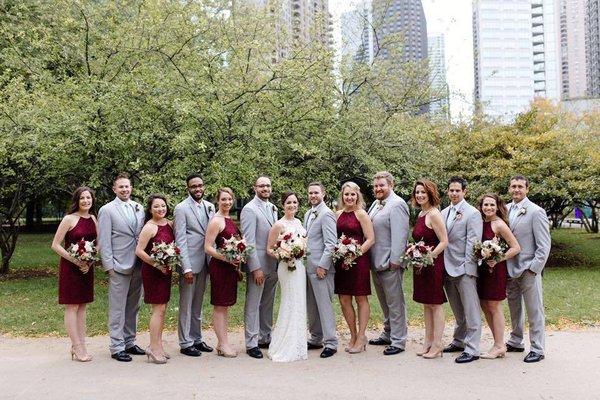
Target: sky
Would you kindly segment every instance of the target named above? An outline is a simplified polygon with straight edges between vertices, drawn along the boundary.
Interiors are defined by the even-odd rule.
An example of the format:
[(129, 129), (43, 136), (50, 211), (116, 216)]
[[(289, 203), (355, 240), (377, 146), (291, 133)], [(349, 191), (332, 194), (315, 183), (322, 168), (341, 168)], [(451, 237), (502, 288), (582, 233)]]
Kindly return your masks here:
[[(443, 33), (445, 35), (447, 80), (451, 93), (450, 103), (451, 115), (454, 120), (461, 119), (461, 115), (468, 118), (471, 114), (473, 109), (473, 92), (474, 84), (473, 61), (472, 18), (472, 0), (422, 0), (426, 16), (428, 35)], [(341, 43), (340, 22), (341, 14), (354, 8), (356, 0), (329, 0), (329, 8), (334, 18), (335, 29), (334, 34), (337, 44)]]

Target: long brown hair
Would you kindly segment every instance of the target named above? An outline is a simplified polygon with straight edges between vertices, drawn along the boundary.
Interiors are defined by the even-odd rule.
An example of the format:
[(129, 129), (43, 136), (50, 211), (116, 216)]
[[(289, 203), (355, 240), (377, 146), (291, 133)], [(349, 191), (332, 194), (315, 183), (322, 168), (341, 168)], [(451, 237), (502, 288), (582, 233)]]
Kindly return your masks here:
[(439, 207), (441, 200), (439, 192), (437, 185), (433, 182), (425, 178), (421, 178), (415, 182), (411, 195), (411, 202), (414, 207), (418, 207), (418, 203), (416, 201), (415, 195), (416, 189), (419, 185), (423, 186), (428, 196), (428, 201), (432, 207)]
[(92, 205), (89, 211), (91, 215), (97, 216), (96, 207), (96, 203), (95, 192), (90, 188), (86, 186), (79, 186), (73, 193), (71, 203), (68, 210), (68, 213), (71, 214), (75, 213), (79, 211), (79, 201), (82, 193), (86, 191), (90, 193), (92, 200)]
[(503, 200), (495, 193), (486, 193), (479, 198), (478, 202), (477, 207), (481, 214), (483, 219), (485, 220), (485, 216), (482, 209), (483, 202), (485, 198), (491, 198), (495, 200), (497, 209), (496, 215), (506, 223), (508, 224), (508, 212), (505, 204)]

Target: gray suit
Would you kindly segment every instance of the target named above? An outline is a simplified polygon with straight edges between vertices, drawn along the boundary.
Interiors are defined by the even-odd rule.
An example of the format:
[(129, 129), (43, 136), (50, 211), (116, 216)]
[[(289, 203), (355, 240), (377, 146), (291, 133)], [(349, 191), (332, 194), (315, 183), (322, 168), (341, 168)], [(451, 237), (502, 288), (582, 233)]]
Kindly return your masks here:
[[(209, 221), (214, 214), (214, 207), (210, 202), (203, 200), (197, 202), (190, 195), (176, 206), (174, 212), (174, 232), (177, 245), (181, 251), (182, 267), (179, 278), (179, 309), (178, 332), (180, 348), (184, 349), (198, 343), (202, 342), (202, 304), (208, 276), (208, 258), (204, 250), (205, 232)], [(183, 274), (186, 272), (193, 272), (193, 284), (186, 283)]]
[(479, 347), (481, 336), (481, 315), (480, 304), (477, 291), (477, 263), (473, 256), (473, 245), (482, 238), (483, 221), (480, 212), (464, 200), (456, 206), (455, 218), (449, 217), (451, 206), (442, 210), (442, 216), (446, 224), (448, 235), (448, 245), (444, 252), (444, 263), (446, 272), (444, 280), (444, 285), (449, 302), (456, 320), (453, 339), (453, 345), (465, 348), (465, 352), (478, 357), (480, 353)]
[[(256, 197), (242, 208), (240, 221), (242, 233), (248, 244), (256, 249), (249, 256), (247, 264), (247, 278), (246, 299), (244, 312), (245, 326), (245, 337), (247, 349), (254, 348), (260, 343), (270, 343), (273, 320), (273, 309), (277, 280), (277, 261), (267, 254), (267, 246), (269, 231), (277, 219), (277, 209), (271, 202), (264, 202)], [(265, 276), (264, 285), (257, 285), (254, 281), (251, 272), (262, 269)]]
[(404, 268), (393, 270), (389, 268), (389, 263), (400, 264), (400, 259), (404, 254), (407, 243), (409, 227), (409, 211), (406, 202), (392, 191), (388, 197), (383, 200), (383, 205), (378, 201), (374, 202), (369, 211), (369, 215), (373, 223), (375, 238), (375, 242), (370, 251), (372, 266), (372, 275), (377, 296), (384, 315), (384, 329), (379, 338), (392, 342), (392, 346), (405, 350), (408, 331), (407, 324), (405, 298), (403, 288), (403, 280)]
[[(332, 266), (332, 253), (337, 241), (336, 217), (332, 210), (327, 207), (323, 201), (316, 208), (316, 216), (310, 208), (304, 216), (304, 224), (308, 237), (308, 254), (306, 268), (307, 278), (307, 307), (308, 323), (310, 335), (309, 342), (316, 345), (324, 342), (324, 346), (333, 349), (337, 349), (336, 326), (336, 319), (332, 301), (334, 293), (334, 282), (335, 270)], [(324, 279), (320, 279), (316, 273), (317, 267), (328, 270)]]
[(135, 342), (137, 323), (137, 317), (141, 302), (142, 293), (141, 264), (135, 253), (139, 236), (144, 224), (144, 214), (143, 207), (137, 203), (130, 200), (134, 217), (133, 222), (128, 218), (122, 202), (118, 198), (100, 208), (98, 220), (99, 224), (99, 232), (98, 236), (103, 268), (107, 271), (113, 269), (109, 279), (109, 311), (108, 320), (110, 339), (110, 352), (114, 354), (133, 346)]
[[(518, 205), (519, 208), (512, 224), (511, 229), (521, 247), (521, 252), (516, 256), (506, 261), (509, 277), (507, 284), (507, 297), (511, 318), (512, 330), (508, 344), (516, 347), (523, 348), (524, 327), (525, 317), (523, 307), (524, 302), (529, 320), (529, 333), (531, 346), (530, 350), (540, 354), (544, 354), (545, 342), (545, 319), (542, 289), (542, 278), (541, 274), (550, 253), (551, 241), (547, 216), (544, 210), (526, 198)], [(509, 203), (506, 207), (510, 210), (514, 203)]]

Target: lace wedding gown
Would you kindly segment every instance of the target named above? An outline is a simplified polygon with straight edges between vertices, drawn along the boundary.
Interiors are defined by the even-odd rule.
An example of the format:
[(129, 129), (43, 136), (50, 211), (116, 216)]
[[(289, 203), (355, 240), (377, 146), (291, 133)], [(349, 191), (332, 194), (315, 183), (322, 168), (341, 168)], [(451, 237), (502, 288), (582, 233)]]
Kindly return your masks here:
[[(303, 260), (296, 260), (296, 270), (290, 271), (284, 263), (278, 264), (278, 276), (281, 293), (280, 308), (269, 348), (268, 355), (273, 362), (289, 362), (307, 359), (307, 333), (306, 326), (307, 322), (306, 299), (306, 272)], [(297, 218), (292, 221), (283, 220), (285, 230), (305, 235), (306, 232)]]

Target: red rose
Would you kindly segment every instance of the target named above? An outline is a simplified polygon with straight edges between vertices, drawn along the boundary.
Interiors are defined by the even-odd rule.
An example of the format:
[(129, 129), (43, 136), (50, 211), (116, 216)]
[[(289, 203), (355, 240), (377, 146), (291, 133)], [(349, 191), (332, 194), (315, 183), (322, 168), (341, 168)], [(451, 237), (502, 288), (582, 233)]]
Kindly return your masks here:
[(181, 251), (179, 247), (175, 247), (175, 252), (176, 254), (180, 254)]
[(348, 245), (352, 243), (350, 242), (352, 242), (350, 238), (347, 237), (343, 239), (342, 242), (343, 245)]
[(304, 256), (304, 251), (302, 250), (298, 252), (297, 257), (298, 258), (300, 258)]
[(286, 241), (291, 239), (292, 235), (293, 234), (289, 233), (287, 234), (283, 237), (283, 241), (284, 240)]
[(246, 245), (242, 242), (241, 242), (237, 244), (237, 247), (238, 251), (242, 252), (246, 249)]
[(426, 253), (428, 250), (426, 246), (422, 245), (418, 247), (419, 251), (422, 253)]

